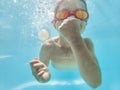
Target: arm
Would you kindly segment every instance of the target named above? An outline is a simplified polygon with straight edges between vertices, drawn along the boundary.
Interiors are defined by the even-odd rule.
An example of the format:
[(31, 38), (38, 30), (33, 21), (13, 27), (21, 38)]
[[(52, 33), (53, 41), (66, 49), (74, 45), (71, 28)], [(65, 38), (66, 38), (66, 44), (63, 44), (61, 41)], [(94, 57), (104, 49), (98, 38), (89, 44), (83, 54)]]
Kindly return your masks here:
[(45, 43), (44, 45), (43, 43), (40, 53), (40, 59), (38, 59), (36, 58), (31, 61), (30, 64), (32, 72), (32, 73), (36, 79), (37, 81), (41, 82), (45, 82), (49, 81), (51, 75), (50, 74), (49, 69), (48, 71), (48, 66), (50, 58), (50, 48), (51, 50), (50, 46)]
[(94, 51), (94, 47), (92, 42), (89, 38), (85, 38), (84, 41), (86, 45), (86, 46), (91, 54), (96, 58), (93, 60), (98, 66), (99, 68), (99, 65)]
[[(61, 34), (66, 40), (69, 44), (71, 48), (76, 61), (77, 61), (78, 65), (78, 67), (82, 76), (87, 83), (92, 87), (94, 88), (98, 87), (101, 83), (101, 74), (100, 69), (97, 62), (96, 58), (94, 54), (92, 42), (90, 43), (92, 44), (88, 43), (91, 45), (87, 45), (90, 47), (88, 48), (87, 46), (79, 33), (81, 32), (79, 31), (83, 28), (81, 27), (84, 27), (84, 22), (80, 22), (78, 19), (72, 18), (70, 18), (64, 21), (63, 22), (59, 27), (58, 30)], [(91, 41), (89, 40), (88, 40), (89, 42)]]
[(101, 74), (100, 69), (95, 56), (94, 54), (92, 42), (90, 40), (86, 40), (88, 41), (87, 43), (89, 44), (85, 44), (81, 36), (80, 36), (74, 40), (71, 41), (73, 42), (70, 42), (71, 47), (76, 60), (78, 64), (79, 69), (82, 76), (87, 83), (94, 88), (98, 87), (101, 83)]

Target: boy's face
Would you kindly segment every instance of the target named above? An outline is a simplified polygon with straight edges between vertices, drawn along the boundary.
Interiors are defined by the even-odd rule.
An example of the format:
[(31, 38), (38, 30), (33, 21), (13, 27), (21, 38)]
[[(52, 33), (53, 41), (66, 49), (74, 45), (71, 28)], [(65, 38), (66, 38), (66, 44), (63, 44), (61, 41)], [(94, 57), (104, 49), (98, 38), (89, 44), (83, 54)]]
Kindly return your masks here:
[[(60, 4), (56, 5), (58, 6), (55, 11), (55, 15), (56, 17), (56, 13), (59, 11), (63, 11), (66, 10), (75, 12), (71, 14), (75, 14), (73, 15), (68, 15), (70, 16), (66, 15), (64, 16), (66, 16), (64, 19), (64, 17), (61, 19), (60, 20), (55, 18), (56, 20), (54, 24), (57, 29), (62, 23), (66, 18), (67, 20), (69, 16), (70, 17), (74, 18), (79, 19), (80, 23), (81, 22), (83, 26), (84, 27), (86, 26), (84, 25), (83, 24), (86, 24), (86, 21), (80, 18), (75, 15), (76, 10), (80, 9), (81, 10), (85, 11), (86, 12), (85, 16), (87, 18), (89, 17), (87, 16), (86, 15), (88, 15), (88, 13), (85, 6), (84, 2), (83, 2), (79, 0), (63, 0)], [(58, 16), (59, 16), (59, 15), (58, 14)], [(60, 14), (60, 16), (61, 16), (61, 15)], [(63, 15), (62, 14), (62, 16), (63, 16)], [(88, 19), (86, 19), (86, 20), (87, 20)]]

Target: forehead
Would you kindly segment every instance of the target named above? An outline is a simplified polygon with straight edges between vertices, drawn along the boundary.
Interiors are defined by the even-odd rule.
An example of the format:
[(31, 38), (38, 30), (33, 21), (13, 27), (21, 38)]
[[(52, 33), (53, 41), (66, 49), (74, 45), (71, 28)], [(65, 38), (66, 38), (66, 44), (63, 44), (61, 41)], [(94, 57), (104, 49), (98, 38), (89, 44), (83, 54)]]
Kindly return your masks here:
[(79, 0), (64, 0), (58, 5), (60, 6), (56, 9), (58, 10), (67, 9), (72, 10), (79, 9), (77, 8), (85, 9), (85, 3)]

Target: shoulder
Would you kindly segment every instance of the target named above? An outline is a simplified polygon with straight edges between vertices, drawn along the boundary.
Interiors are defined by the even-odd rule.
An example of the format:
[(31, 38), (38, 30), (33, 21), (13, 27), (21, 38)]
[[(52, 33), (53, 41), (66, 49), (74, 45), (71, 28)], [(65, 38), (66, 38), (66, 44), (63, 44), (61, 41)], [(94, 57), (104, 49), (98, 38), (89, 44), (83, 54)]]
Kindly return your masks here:
[(84, 38), (84, 41), (89, 50), (92, 51), (94, 50), (94, 46), (92, 40), (89, 38)]
[(42, 45), (42, 49), (52, 49), (55, 45), (56, 41), (57, 42), (59, 38), (57, 35), (56, 37), (54, 37), (45, 41)]
[(91, 39), (86, 37), (85, 39), (84, 37), (84, 41), (89, 44), (93, 45), (93, 43)]

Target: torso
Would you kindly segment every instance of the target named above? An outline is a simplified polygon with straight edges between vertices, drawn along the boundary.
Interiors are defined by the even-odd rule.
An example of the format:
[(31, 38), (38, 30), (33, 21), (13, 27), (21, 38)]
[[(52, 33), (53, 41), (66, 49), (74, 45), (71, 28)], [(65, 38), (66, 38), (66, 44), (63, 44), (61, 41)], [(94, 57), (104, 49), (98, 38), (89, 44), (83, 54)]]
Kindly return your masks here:
[(54, 45), (54, 48), (52, 50), (52, 54), (51, 58), (52, 64), (55, 68), (60, 69), (74, 69), (76, 66), (76, 62), (73, 56), (73, 54), (71, 48), (66, 48), (59, 45), (58, 46), (57, 40), (58, 42), (59, 37), (52, 39), (52, 45)]

